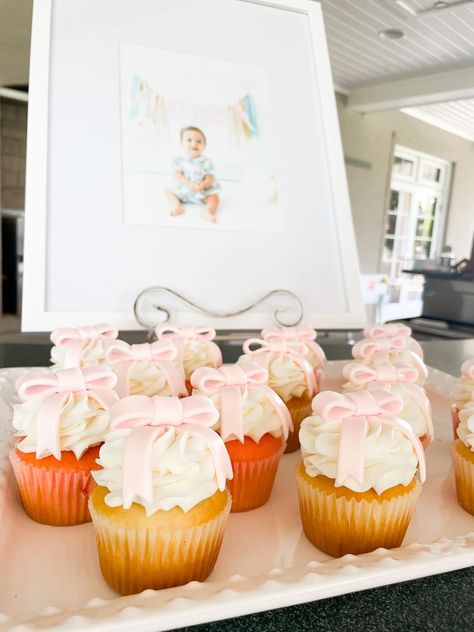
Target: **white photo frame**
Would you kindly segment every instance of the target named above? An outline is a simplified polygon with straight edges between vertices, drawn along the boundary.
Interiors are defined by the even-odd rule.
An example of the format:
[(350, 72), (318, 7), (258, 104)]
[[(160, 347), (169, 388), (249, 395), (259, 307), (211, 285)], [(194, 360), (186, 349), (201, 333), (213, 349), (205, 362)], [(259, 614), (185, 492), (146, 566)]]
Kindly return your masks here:
[[(211, 311), (232, 313), (250, 305), (272, 290), (283, 289), (295, 294), (304, 305), (304, 323), (319, 328), (354, 328), (363, 326), (365, 317), (360, 288), (360, 276), (321, 6), (310, 0), (101, 0), (98, 6), (95, 0), (35, 0), (32, 32), (28, 134), (24, 280), (22, 330), (45, 331), (57, 327), (110, 321), (122, 329), (140, 329), (133, 313), (134, 299), (148, 286), (166, 286)], [(148, 60), (146, 49), (155, 49), (153, 59), (164, 58), (155, 51), (211, 60), (221, 68), (219, 81), (238, 64), (241, 70), (248, 63), (250, 77), (268, 77), (268, 91), (257, 94), (256, 113), (265, 112), (260, 152), (276, 185), (274, 196), (282, 213), (282, 224), (237, 226), (239, 221), (219, 226), (241, 207), (232, 202), (230, 165), (221, 168), (225, 177), (216, 215), (218, 226), (198, 222), (195, 207), (201, 209), (200, 202), (184, 205), (190, 227), (124, 223), (125, 119), (126, 105), (120, 46), (144, 47), (142, 58)], [(252, 329), (268, 325), (276, 305), (270, 301), (242, 314), (213, 320), (212, 324), (221, 329)], [(171, 304), (172, 320), (177, 325), (210, 325), (210, 318), (178, 304)], [(158, 61), (146, 63), (155, 100), (163, 81)], [(150, 197), (155, 189), (147, 197), (135, 192), (128, 207), (132, 218), (139, 203), (147, 203), (150, 218)], [(242, 190), (244, 180), (242, 162), (237, 161), (236, 181)], [(148, 162), (138, 171), (142, 176), (153, 162), (153, 145)], [(210, 108), (209, 103), (194, 102), (192, 93), (188, 99), (192, 106)], [(244, 91), (245, 72), (239, 72)], [(249, 153), (248, 144), (239, 156)]]

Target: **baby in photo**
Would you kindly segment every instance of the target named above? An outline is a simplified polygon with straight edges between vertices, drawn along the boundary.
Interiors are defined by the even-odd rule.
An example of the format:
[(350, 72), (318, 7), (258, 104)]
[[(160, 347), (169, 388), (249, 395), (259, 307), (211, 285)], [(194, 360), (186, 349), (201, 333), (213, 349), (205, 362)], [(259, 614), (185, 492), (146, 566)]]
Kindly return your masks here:
[(173, 181), (172, 188), (165, 190), (166, 197), (172, 206), (171, 216), (176, 216), (185, 212), (184, 203), (201, 204), (205, 206), (204, 218), (214, 223), (218, 220), (216, 216), (219, 203), (219, 193), (221, 188), (214, 174), (214, 168), (210, 159), (203, 155), (206, 144), (206, 138), (204, 132), (196, 127), (190, 126), (181, 130), (180, 139), (183, 150), (183, 154), (174, 158), (173, 163)]

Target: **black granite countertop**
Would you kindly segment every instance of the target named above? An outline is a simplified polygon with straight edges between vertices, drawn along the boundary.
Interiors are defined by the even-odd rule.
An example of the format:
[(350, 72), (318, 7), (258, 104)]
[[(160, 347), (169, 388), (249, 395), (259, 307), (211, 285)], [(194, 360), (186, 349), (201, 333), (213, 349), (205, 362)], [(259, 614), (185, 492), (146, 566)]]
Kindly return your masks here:
[[(388, 632), (402, 631), (465, 632), (474, 629), (473, 617), (474, 601), (474, 567), (461, 570), (327, 599), (216, 622), (183, 628), (190, 632), (210, 631), (215, 632), (266, 630), (272, 631), (309, 630), (316, 632)], [(0, 335), (0, 367), (49, 365), (49, 347), (46, 335)], [(427, 364), (453, 375), (458, 375), (460, 366), (465, 359), (474, 357), (474, 339), (464, 340), (446, 340), (422, 342)], [(350, 344), (325, 344), (323, 339), (319, 339), (329, 359), (350, 358)], [(222, 344), (224, 361), (232, 361), (239, 353), (239, 346)], [(145, 342), (145, 333), (130, 333), (122, 336), (131, 342)]]

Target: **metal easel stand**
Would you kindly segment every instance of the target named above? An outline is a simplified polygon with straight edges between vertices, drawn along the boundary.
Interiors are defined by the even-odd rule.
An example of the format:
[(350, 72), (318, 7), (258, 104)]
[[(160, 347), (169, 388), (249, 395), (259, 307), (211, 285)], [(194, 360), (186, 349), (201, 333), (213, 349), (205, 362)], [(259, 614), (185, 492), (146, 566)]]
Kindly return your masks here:
[[(166, 323), (171, 320), (171, 311), (162, 304), (162, 295), (172, 297), (198, 313), (213, 318), (223, 319), (244, 314), (260, 304), (273, 297), (288, 298), (291, 304), (277, 306), (272, 313), (272, 317), (275, 324), (282, 327), (290, 327), (299, 325), (303, 317), (303, 306), (300, 300), (293, 292), (282, 289), (273, 290), (248, 306), (232, 312), (225, 312), (213, 311), (196, 304), (175, 291), (165, 287), (157, 286), (144, 289), (136, 298), (133, 308), (135, 317), (139, 324), (148, 329), (151, 335), (156, 325)], [(236, 333), (221, 335), (219, 339), (236, 339)], [(286, 319), (281, 317), (291, 310), (297, 314), (292, 318)], [(148, 317), (152, 314), (153, 318)]]

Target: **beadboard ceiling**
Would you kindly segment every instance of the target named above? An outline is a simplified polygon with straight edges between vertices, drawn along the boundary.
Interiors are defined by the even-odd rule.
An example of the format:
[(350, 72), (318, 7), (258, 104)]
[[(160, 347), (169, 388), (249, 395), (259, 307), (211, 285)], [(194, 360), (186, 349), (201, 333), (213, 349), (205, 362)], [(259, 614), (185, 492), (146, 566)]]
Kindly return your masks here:
[[(358, 101), (361, 112), (408, 105), (403, 111), (474, 141), (474, 82), (468, 78), (471, 68), (474, 78), (474, 1), (447, 0), (448, 8), (434, 9), (435, 0), (320, 0), (323, 10), (333, 75), (336, 89), (349, 95), (349, 103)], [(32, 4), (33, 0), (0, 0), (0, 85), (28, 83), (29, 46)], [(471, 86), (473, 91), (467, 99), (459, 100), (463, 93), (458, 84), (455, 101), (448, 91), (445, 97), (433, 88), (433, 95), (427, 95), (425, 101), (395, 105), (376, 104), (372, 107), (369, 99), (376, 100), (369, 88), (380, 86), (383, 93), (389, 92), (390, 82), (403, 81), (395, 90), (410, 92), (410, 85), (403, 84), (404, 79), (419, 82), (427, 75), (444, 72), (447, 79), (464, 68), (468, 71), (465, 79), (467, 87)], [(404, 37), (397, 40), (380, 39), (378, 33), (387, 29), (403, 30)]]

